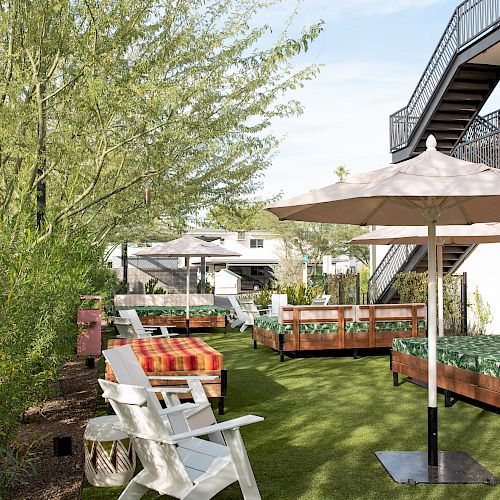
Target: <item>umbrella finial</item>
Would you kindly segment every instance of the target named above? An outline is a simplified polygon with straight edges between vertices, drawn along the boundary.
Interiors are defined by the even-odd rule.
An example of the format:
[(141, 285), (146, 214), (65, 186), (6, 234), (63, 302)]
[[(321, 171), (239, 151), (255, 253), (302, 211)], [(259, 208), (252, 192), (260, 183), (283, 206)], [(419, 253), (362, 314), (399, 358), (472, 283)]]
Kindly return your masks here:
[(436, 151), (437, 145), (437, 141), (433, 134), (429, 135), (426, 141), (426, 145), (427, 151)]

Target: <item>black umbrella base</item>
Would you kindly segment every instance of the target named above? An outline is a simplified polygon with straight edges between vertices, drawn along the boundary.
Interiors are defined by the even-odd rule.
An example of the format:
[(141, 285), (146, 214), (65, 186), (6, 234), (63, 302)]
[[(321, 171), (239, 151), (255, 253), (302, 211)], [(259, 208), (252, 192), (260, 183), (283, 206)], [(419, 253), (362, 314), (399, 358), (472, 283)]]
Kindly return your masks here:
[(454, 451), (438, 451), (438, 466), (434, 467), (428, 466), (428, 457), (427, 452), (411, 451), (396, 452), (386, 451), (378, 451), (374, 453), (395, 482), (413, 485), (418, 483), (439, 484), (459, 483), (464, 484), (497, 484), (498, 480), (486, 469), (466, 453)]

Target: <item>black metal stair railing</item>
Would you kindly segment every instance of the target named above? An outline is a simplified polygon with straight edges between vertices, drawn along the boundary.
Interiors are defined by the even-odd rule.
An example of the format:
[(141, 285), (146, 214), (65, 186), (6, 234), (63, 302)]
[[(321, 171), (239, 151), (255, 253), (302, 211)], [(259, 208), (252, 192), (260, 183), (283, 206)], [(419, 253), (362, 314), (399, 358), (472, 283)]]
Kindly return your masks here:
[(498, 127), (496, 130), (478, 138), (474, 138), (468, 141), (464, 141), (457, 145), (452, 152), (451, 156), (468, 161), (479, 163), (483, 163), (494, 168), (500, 168), (500, 130)]
[(368, 295), (369, 303), (375, 303), (390, 287), (396, 276), (401, 270), (410, 257), (419, 245), (414, 244), (404, 245), (392, 245), (375, 271), (368, 281)]
[(411, 136), (419, 120), (451, 63), (459, 52), (468, 45), (482, 36), (500, 22), (500, 0), (465, 0), (455, 10), (432, 56), (409, 101), (408, 105), (394, 113), (390, 117), (390, 136), (391, 152), (397, 151), (407, 146)]
[[(479, 140), (494, 132), (498, 132), (499, 127), (498, 122), (498, 111), (494, 112), (484, 116), (477, 115), (476, 117), (463, 136), (459, 144), (475, 141)], [(450, 155), (455, 156), (453, 153)]]

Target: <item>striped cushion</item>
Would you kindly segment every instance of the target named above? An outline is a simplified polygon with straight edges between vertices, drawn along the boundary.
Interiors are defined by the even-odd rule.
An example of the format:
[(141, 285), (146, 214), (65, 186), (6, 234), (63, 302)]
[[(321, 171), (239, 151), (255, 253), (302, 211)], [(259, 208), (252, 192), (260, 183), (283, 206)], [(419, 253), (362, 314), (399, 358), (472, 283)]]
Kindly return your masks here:
[[(208, 345), (203, 340), (194, 337), (186, 338), (156, 338), (129, 339), (113, 339), (108, 342), (108, 348), (112, 348), (124, 345), (130, 345), (138, 358), (140, 363), (144, 370), (147, 374), (179, 371), (198, 370), (219, 370), (223, 369), (223, 355)], [(108, 366), (107, 370), (109, 374)]]

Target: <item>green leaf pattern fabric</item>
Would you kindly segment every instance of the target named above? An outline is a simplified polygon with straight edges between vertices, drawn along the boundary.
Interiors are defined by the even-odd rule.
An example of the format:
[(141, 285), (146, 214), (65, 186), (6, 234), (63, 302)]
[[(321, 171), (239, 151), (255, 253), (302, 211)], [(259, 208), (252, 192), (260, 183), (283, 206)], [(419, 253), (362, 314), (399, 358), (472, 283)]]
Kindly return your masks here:
[[(452, 366), (477, 372), (496, 377), (500, 377), (500, 335), (486, 335), (470, 337), (465, 336), (449, 337), (441, 337), (437, 339), (437, 358), (438, 362)], [(428, 349), (427, 338), (399, 338), (393, 340), (393, 349), (400, 352), (428, 359)]]
[[(289, 334), (293, 333), (293, 327), (292, 323), (280, 324), (276, 316), (261, 316), (254, 319), (254, 324), (258, 327), (278, 333)], [(320, 333), (338, 333), (339, 328), (337, 322), (329, 322), (325, 323), (301, 323), (299, 331), (306, 334)], [(396, 321), (392, 322), (375, 322), (375, 331), (411, 331), (411, 321)], [(345, 322), (345, 334), (369, 333), (369, 322)], [(418, 330), (425, 330), (425, 321), (418, 321)]]
[[(412, 321), (377, 321), (375, 324), (375, 332), (383, 331), (387, 331), (391, 332), (396, 331), (412, 331)], [(426, 329), (425, 321), (419, 320), (417, 323), (417, 330), (421, 331)]]
[[(135, 309), (139, 316), (185, 316), (185, 306), (125, 306), (116, 308), (119, 310)], [(227, 309), (211, 305), (203, 305), (201, 306), (190, 306), (190, 316), (226, 316), (229, 312)]]

